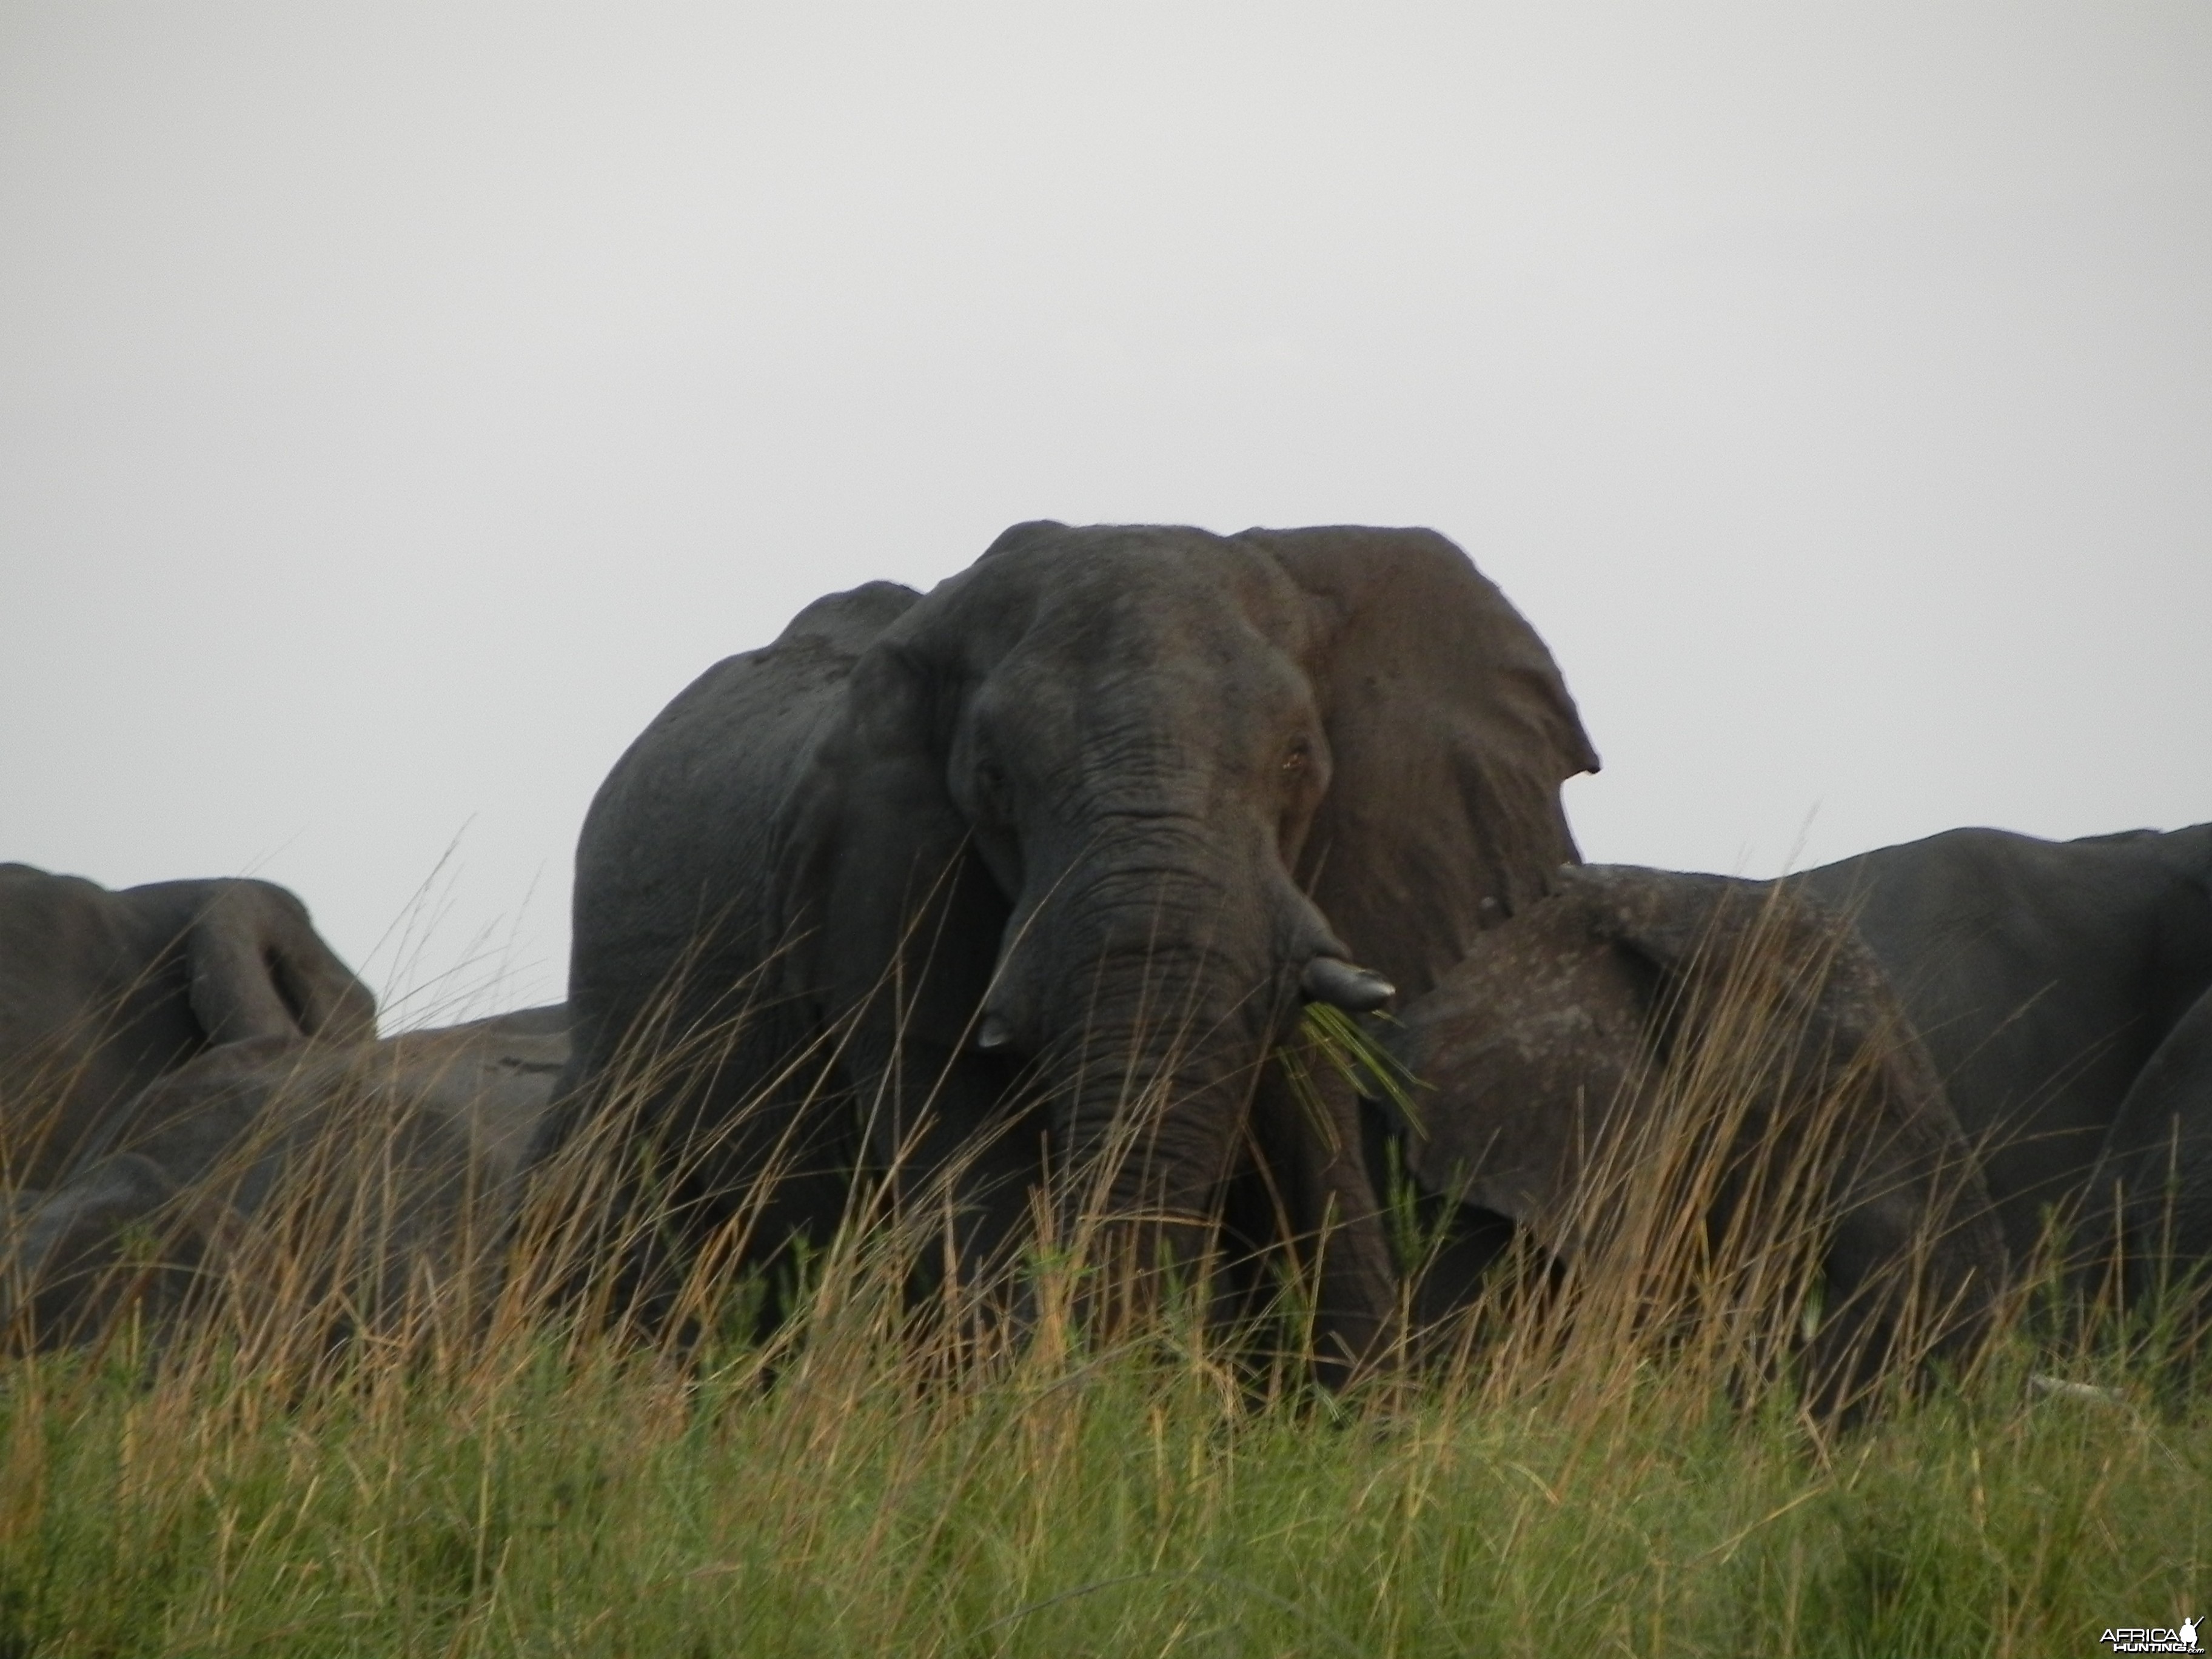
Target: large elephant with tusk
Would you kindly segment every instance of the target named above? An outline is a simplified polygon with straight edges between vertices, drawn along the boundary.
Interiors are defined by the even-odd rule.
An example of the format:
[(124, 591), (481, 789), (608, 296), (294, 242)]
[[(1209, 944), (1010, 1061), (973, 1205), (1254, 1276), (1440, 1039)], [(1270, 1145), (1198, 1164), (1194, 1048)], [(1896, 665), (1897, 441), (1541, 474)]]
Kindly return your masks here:
[(570, 997), (576, 1048), (553, 1139), (628, 1081), (653, 1145), (691, 1154), (659, 1194), (678, 1249), (743, 1211), (753, 1260), (837, 1222), (858, 1172), (956, 1179), (960, 1260), (988, 1260), (1025, 1213), (1040, 1167), (1096, 1169), (1091, 1199), (1139, 1261), (1188, 1261), (1223, 1238), (1293, 1240), (1317, 1290), (1321, 1338), (1351, 1362), (1370, 1347), (1393, 1301), (1392, 1273), (1349, 1091), (1317, 1113), (1284, 1086), (1268, 1057), (1303, 997), (1360, 1012), (1427, 988), (1483, 929), (1539, 897), (1576, 853), (1558, 797), (1563, 780), (1598, 765), (1558, 669), (1537, 635), (1455, 545), (1430, 531), (1336, 527), (1214, 535), (1194, 528), (1033, 524), (1006, 531), (974, 566), (925, 594), (878, 582), (811, 605), (770, 646), (718, 663), (678, 696), (623, 755), (593, 802), (577, 851)]

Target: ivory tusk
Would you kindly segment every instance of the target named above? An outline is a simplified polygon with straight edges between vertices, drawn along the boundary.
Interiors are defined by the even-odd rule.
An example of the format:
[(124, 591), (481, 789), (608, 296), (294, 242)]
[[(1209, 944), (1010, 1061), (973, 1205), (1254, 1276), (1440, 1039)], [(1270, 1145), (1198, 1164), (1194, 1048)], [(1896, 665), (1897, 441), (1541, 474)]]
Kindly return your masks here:
[(1310, 961), (1301, 975), (1300, 987), (1308, 1000), (1328, 1003), (1350, 1012), (1366, 1013), (1380, 1008), (1395, 994), (1395, 988), (1382, 975), (1331, 957), (1319, 956)]

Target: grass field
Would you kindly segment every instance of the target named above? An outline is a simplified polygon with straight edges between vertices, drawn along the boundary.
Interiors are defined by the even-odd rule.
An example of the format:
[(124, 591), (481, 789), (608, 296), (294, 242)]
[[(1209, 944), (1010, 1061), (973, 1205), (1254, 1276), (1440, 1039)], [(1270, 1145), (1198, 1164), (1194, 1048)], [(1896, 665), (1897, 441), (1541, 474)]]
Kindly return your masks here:
[(562, 1355), (544, 1337), (455, 1369), (357, 1353), (317, 1377), (284, 1369), (145, 1368), (118, 1346), (101, 1358), (16, 1362), (0, 1387), (0, 1655), (759, 1654), (2090, 1654), (2107, 1626), (2172, 1624), (2212, 1601), (2212, 1410), (2108, 1371), (2109, 1398), (2034, 1390), (2016, 1356), (1859, 1428), (1826, 1435), (1776, 1396), (1750, 1407), (1691, 1395), (1662, 1372), (1602, 1401), (1430, 1382), (1350, 1399), (1259, 1398), (1204, 1353), (1154, 1341), (1105, 1356), (988, 1366), (956, 1383), (919, 1387), (896, 1346), (863, 1335), (812, 1346), (769, 1382), (749, 1360), (692, 1368), (605, 1351)]
[[(1023, 1340), (1000, 1340), (906, 1296), (908, 1261), (878, 1231), (826, 1253), (792, 1316), (771, 1340), (708, 1340), (680, 1352), (590, 1333), (532, 1276), (453, 1273), (387, 1316), (354, 1318), (341, 1273), (307, 1270), (318, 1250), (372, 1233), (357, 1205), (313, 1226), (265, 1212), (193, 1316), (159, 1334), (125, 1318), (88, 1349), (0, 1358), (0, 1656), (731, 1655), (2092, 1655), (2107, 1627), (2171, 1626), (2212, 1607), (2212, 1395), (2180, 1381), (2152, 1336), (2059, 1325), (2014, 1296), (1990, 1345), (1962, 1375), (1900, 1363), (1873, 1408), (1846, 1422), (1802, 1409), (1781, 1351), (1808, 1320), (1802, 1259), (1761, 1237), (1765, 1289), (1698, 1255), (1700, 1282), (1654, 1277), (1657, 1237), (1540, 1296), (1507, 1273), (1468, 1327), (1486, 1335), (1331, 1395), (1308, 1384), (1304, 1365), (1167, 1306), (1106, 1346), (1085, 1345), (1073, 1269), (1040, 1261)], [(1671, 1295), (1700, 1310), (1694, 1326), (1650, 1315)]]

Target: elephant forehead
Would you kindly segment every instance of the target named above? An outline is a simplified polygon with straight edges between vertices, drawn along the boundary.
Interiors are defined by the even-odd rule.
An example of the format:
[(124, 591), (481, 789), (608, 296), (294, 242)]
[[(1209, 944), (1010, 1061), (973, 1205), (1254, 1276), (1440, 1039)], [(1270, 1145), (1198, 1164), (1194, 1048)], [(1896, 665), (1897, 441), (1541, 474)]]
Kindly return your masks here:
[(1205, 647), (1266, 641), (1297, 657), (1308, 650), (1316, 627), (1312, 607), (1277, 562), (1251, 547), (1182, 526), (1065, 527), (996, 552), (939, 588), (904, 621), (918, 638), (943, 631), (972, 671), (987, 671), (1025, 641), (1042, 635), (1063, 655), (1073, 649), (1124, 654), (1149, 650), (1185, 653)]
[(1277, 744), (1285, 724), (1317, 720), (1311, 685), (1292, 651), (1256, 627), (1239, 607), (1218, 602), (1186, 603), (1192, 595), (1102, 592), (1093, 604), (1059, 603), (1034, 617), (1031, 626), (976, 675), (967, 701), (969, 721), (999, 738), (1010, 759), (1066, 754), (1072, 746), (1098, 750), (1108, 764), (1138, 744), (1151, 756), (1173, 747), (1189, 763), (1208, 755), (1236, 758)]
[(1103, 617), (1085, 624), (1035, 630), (999, 664), (980, 686), (976, 702), (992, 719), (1019, 720), (1030, 710), (1066, 714), (1090, 709), (1164, 723), (1179, 732), (1211, 725), (1230, 726), (1311, 707), (1310, 686), (1291, 656), (1248, 627), (1212, 625), (1190, 629), (1140, 623), (1119, 628)]

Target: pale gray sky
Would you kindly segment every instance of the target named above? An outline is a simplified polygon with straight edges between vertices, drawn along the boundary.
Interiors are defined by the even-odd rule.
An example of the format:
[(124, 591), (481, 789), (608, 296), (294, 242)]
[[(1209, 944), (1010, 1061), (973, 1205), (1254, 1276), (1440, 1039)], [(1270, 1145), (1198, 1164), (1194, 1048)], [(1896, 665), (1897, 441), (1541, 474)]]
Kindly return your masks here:
[(1550, 640), (1607, 763), (1569, 802), (1591, 857), (1762, 873), (1973, 821), (2060, 836), (2212, 817), (2212, 5), (1607, 6), (1100, 5), (26, 5), (0, 2), (0, 855), (124, 883), (250, 872), (294, 885), (343, 953), (421, 1013), (558, 995), (573, 836), (598, 780), (657, 708), (712, 659), (763, 641), (811, 596), (878, 575), (927, 586), (1018, 520), (1429, 524), (1459, 540)]

